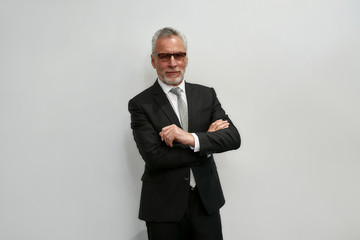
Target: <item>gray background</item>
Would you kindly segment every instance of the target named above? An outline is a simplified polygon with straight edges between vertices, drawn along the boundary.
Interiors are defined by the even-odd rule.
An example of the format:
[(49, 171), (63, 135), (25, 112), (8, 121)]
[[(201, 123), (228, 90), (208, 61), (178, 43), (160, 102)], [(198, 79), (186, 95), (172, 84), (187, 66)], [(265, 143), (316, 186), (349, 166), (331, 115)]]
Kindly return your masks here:
[(291, 1), (269, 0), (227, 0), (167, 1), (163, 0), (107, 1), (100, 0), (28, 1), (0, 0), (0, 7), (0, 239), (9, 240), (116, 240), (145, 240), (145, 224), (137, 219), (143, 164), (132, 139), (127, 103), (130, 98), (153, 83), (156, 75), (150, 64), (150, 41), (154, 32), (161, 27), (172, 26), (182, 30), (187, 36), (189, 43), (189, 65), (186, 76), (188, 81), (214, 87), (223, 106), (237, 126), (242, 136), (243, 144), (241, 149), (216, 156), (218, 166), (227, 202), (222, 210), (224, 237), (228, 240), (360, 240), (360, 234), (360, 161), (360, 107), (360, 2), (355, 0), (297, 0)]

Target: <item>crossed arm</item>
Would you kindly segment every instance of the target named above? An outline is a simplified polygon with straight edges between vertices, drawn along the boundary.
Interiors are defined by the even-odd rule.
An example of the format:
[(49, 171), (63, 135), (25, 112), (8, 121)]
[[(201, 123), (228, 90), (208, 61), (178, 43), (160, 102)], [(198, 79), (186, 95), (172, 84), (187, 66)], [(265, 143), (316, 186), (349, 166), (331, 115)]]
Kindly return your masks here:
[[(161, 132), (159, 134), (161, 138), (161, 140), (165, 142), (169, 147), (173, 147), (173, 142), (175, 141), (189, 146), (194, 147), (195, 143), (195, 140), (192, 134), (183, 130), (174, 124), (173, 124), (163, 128)], [(218, 119), (210, 125), (208, 130), (206, 131), (209, 132), (214, 132), (218, 130), (224, 129), (229, 127), (229, 122), (225, 120), (219, 119)]]

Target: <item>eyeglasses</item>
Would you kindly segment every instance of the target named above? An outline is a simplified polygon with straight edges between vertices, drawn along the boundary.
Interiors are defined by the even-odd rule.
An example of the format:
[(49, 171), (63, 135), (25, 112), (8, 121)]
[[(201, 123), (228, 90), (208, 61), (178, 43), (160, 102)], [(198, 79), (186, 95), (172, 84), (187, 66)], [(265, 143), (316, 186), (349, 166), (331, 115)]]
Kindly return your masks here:
[(171, 58), (172, 55), (176, 61), (183, 61), (185, 59), (186, 55), (186, 53), (182, 52), (178, 52), (180, 53), (152, 53), (157, 56), (161, 62), (168, 62)]

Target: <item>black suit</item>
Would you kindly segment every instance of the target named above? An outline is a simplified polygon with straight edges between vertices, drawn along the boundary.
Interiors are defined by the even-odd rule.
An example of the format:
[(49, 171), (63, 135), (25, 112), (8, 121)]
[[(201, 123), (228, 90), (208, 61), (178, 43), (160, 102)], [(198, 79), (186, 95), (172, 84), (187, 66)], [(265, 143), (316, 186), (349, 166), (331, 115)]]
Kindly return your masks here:
[[(190, 188), (189, 183), (190, 167), (192, 168), (201, 200), (207, 213), (211, 214), (218, 211), (225, 202), (216, 167), (212, 154), (239, 148), (240, 144), (240, 136), (237, 130), (222, 108), (216, 96), (214, 89), (195, 84), (185, 83), (188, 109), (188, 132), (197, 134), (200, 144), (200, 152), (195, 153), (190, 147), (177, 143), (171, 148), (161, 141), (159, 134), (163, 127), (173, 124), (181, 127), (178, 118), (165, 94), (159, 84), (156, 83), (129, 101), (129, 110), (131, 114), (131, 126), (136, 143), (140, 153), (145, 162), (145, 170), (142, 178), (143, 184), (140, 204), (139, 219), (151, 222), (176, 222), (182, 218), (186, 210)], [(228, 120), (230, 124), (229, 128), (213, 132), (207, 132), (210, 124), (219, 119)]]

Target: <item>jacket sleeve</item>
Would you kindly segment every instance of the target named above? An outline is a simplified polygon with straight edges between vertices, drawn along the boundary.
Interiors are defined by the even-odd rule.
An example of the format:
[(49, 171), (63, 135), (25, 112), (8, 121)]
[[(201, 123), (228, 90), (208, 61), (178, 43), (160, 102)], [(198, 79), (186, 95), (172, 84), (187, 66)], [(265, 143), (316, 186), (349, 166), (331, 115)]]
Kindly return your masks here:
[(169, 147), (163, 142), (161, 140), (159, 133), (156, 129), (155, 125), (160, 123), (153, 123), (149, 115), (150, 113), (144, 109), (142, 105), (138, 99), (129, 100), (128, 109), (131, 115), (131, 126), (134, 138), (138, 149), (147, 166), (150, 169), (154, 171), (164, 169), (183, 167), (195, 165), (199, 164), (201, 160), (205, 158), (196, 153), (187, 146), (180, 144), (176, 144), (173, 148)]
[(214, 89), (212, 89), (212, 100), (213, 98), (211, 109), (212, 113), (211, 114), (211, 123), (219, 119), (226, 120), (230, 123), (229, 127), (225, 129), (220, 130), (213, 132), (196, 132), (199, 138), (200, 146), (200, 155), (202, 156), (214, 153), (219, 153), (231, 150), (234, 150), (240, 147), (241, 141), (240, 135), (237, 129), (223, 109), (217, 97)]

